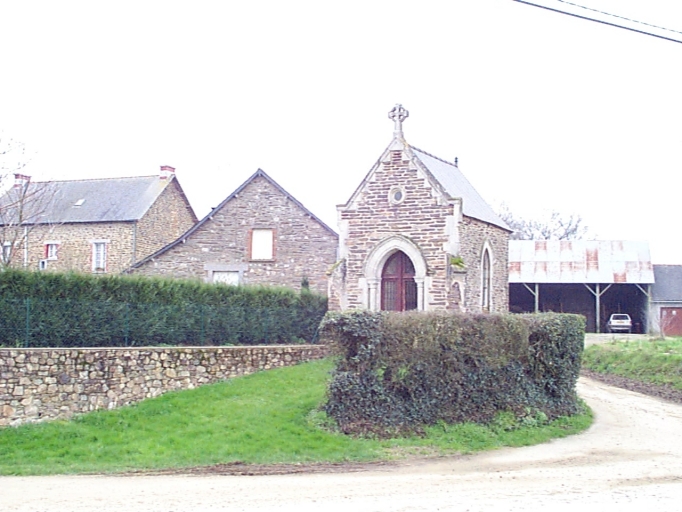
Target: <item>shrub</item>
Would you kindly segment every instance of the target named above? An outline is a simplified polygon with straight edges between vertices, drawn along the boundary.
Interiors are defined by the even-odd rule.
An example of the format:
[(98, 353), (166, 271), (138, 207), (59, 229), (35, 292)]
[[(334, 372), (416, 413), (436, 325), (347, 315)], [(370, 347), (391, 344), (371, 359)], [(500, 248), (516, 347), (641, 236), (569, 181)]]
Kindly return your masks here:
[(537, 411), (534, 416), (551, 418), (576, 413), (578, 405), (574, 387), (578, 376), (584, 331), (584, 318), (574, 315), (545, 314), (534, 316), (496, 315), (470, 315), (446, 313), (396, 313), (359, 311), (346, 313), (327, 313), (321, 327), (323, 341), (329, 342), (339, 361), (329, 388), (325, 412), (337, 421), (342, 431), (356, 433), (414, 430), (442, 421), (453, 423), (468, 421), (488, 423), (500, 412), (509, 411), (519, 418), (528, 417), (528, 410)]
[(306, 290), (299, 293), (285, 288), (265, 287), (237, 287), (207, 284), (194, 281), (122, 276), (91, 276), (73, 273), (63, 274), (7, 270), (0, 273), (0, 346), (49, 347), (65, 347), (179, 345), (263, 344), (314, 341), (317, 335), (317, 327), (327, 308), (326, 298)]

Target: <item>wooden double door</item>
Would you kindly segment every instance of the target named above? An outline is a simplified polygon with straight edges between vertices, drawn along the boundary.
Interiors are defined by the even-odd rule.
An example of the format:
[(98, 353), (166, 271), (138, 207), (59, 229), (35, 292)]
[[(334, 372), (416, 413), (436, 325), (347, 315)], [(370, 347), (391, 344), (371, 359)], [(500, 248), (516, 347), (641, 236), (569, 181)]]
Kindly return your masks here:
[(381, 309), (389, 311), (401, 311), (414, 310), (418, 308), (417, 293), (417, 286), (415, 280), (415, 270), (413, 262), (405, 253), (398, 251), (389, 257), (384, 266), (382, 271), (381, 288)]

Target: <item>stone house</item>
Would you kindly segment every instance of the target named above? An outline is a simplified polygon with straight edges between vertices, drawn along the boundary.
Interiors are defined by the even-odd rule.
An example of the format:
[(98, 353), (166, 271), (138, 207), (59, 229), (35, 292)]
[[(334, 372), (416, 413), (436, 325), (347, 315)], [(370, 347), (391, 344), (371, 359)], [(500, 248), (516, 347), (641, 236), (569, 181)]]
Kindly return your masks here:
[(201, 279), (207, 282), (219, 282), (234, 284), (278, 285), (298, 289), (306, 279), (309, 283), (310, 289), (323, 294), (327, 292), (327, 272), (337, 259), (338, 235), (285, 190), (263, 171), (259, 169), (210, 213), (179, 238), (132, 266), (127, 272), (145, 275), (158, 275)]
[(3, 261), (10, 266), (35, 270), (74, 271), (103, 274), (119, 273), (134, 263), (169, 243), (196, 223), (197, 219), (175, 175), (174, 168), (162, 165), (159, 175), (118, 178), (39, 182), (31, 182), (28, 176), (16, 174), (14, 186), (0, 199), (0, 230), (3, 247)]
[(400, 104), (388, 114), (395, 126), (392, 141), (346, 203), (337, 207), (340, 235), (339, 258), (330, 281), (330, 309), (411, 310), (448, 310), (474, 312), (502, 312), (508, 310), (508, 242), (510, 229), (481, 197), (460, 171), (456, 162), (448, 162), (410, 145), (403, 136), (402, 124), (409, 114)]
[(649, 307), (649, 332), (671, 336), (682, 336), (682, 265), (653, 265), (653, 270), (655, 282), (651, 287)]

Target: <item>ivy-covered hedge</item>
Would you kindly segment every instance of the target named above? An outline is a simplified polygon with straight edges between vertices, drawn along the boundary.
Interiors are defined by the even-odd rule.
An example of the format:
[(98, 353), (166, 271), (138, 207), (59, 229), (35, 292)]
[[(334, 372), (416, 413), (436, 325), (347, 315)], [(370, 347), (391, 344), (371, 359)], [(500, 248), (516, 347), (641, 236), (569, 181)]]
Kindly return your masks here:
[(549, 419), (578, 412), (575, 386), (578, 376), (584, 336), (584, 320), (582, 316), (565, 314), (515, 315), (470, 315), (446, 313), (394, 313), (361, 311), (344, 313), (328, 312), (321, 325), (321, 338), (339, 358), (329, 389), (325, 412), (336, 420), (342, 430), (348, 433), (381, 433), (411, 430), (440, 421), (451, 423), (468, 421), (488, 423), (498, 411), (510, 411), (521, 417), (531, 412), (545, 414)]
[(227, 345), (275, 344), (316, 341), (318, 326), (327, 309), (327, 298), (304, 290), (300, 293), (285, 288), (263, 287), (239, 287), (206, 284), (195, 281), (122, 276), (90, 276), (76, 273), (66, 274), (6, 270), (0, 273), (0, 346), (35, 347), (94, 347), (176, 345)]

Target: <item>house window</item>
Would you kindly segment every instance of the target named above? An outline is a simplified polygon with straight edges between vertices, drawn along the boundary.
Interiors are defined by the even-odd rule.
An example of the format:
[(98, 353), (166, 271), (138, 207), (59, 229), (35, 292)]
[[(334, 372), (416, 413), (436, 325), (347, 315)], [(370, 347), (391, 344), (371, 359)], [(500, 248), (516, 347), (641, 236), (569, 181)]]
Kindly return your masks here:
[(57, 260), (58, 258), (58, 249), (59, 245), (56, 243), (46, 243), (45, 246), (45, 258), (49, 260)]
[(106, 270), (107, 246), (106, 242), (93, 242), (92, 267), (92, 272), (105, 272)]
[(274, 230), (270, 229), (254, 229), (251, 231), (250, 242), (250, 260), (263, 260), (265, 261), (274, 259)]
[(11, 243), (9, 242), (4, 242), (2, 248), (2, 263), (5, 264), (9, 264), (11, 257)]
[(212, 280), (214, 283), (218, 283), (236, 286), (240, 284), (240, 271), (212, 271)]
[(481, 267), (482, 282), (481, 295), (481, 300), (482, 310), (486, 312), (490, 311), (491, 299), (491, 263), (489, 249), (485, 249), (483, 255)]
[(249, 269), (248, 263), (229, 264), (214, 262), (209, 262), (204, 265), (204, 269), (206, 272), (206, 281), (210, 283), (218, 283), (237, 286), (244, 283), (244, 275)]

